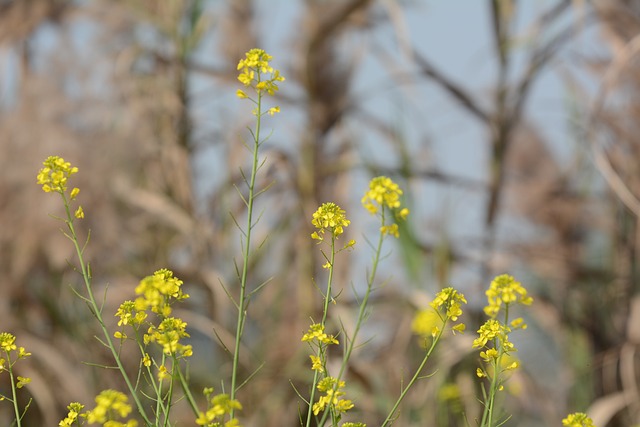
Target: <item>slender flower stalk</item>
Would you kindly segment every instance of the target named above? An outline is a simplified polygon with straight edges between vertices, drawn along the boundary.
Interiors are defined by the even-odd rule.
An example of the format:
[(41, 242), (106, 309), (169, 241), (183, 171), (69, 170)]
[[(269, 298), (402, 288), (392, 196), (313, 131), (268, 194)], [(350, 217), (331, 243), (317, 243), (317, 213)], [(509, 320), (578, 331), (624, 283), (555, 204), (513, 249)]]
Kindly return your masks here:
[(105, 324), (102, 313), (102, 309), (96, 300), (93, 291), (91, 274), (89, 265), (84, 258), (84, 250), (80, 243), (74, 224), (75, 219), (84, 219), (84, 212), (80, 205), (72, 215), (71, 201), (75, 200), (80, 190), (74, 187), (67, 195), (67, 181), (70, 176), (78, 172), (78, 167), (72, 167), (70, 163), (57, 156), (50, 156), (43, 162), (43, 166), (37, 177), (37, 181), (45, 192), (55, 192), (61, 196), (65, 210), (66, 218), (62, 218), (68, 229), (64, 234), (73, 243), (78, 259), (81, 274), (85, 285), (86, 295), (81, 297), (89, 306), (92, 313), (97, 320), (103, 333), (103, 342), (110, 351), (135, 403), (140, 415), (148, 426), (153, 425), (137, 395), (136, 390), (124, 368), (117, 349)]
[[(417, 315), (413, 327), (414, 331), (428, 339), (429, 334), (432, 340), (430, 346), (411, 379), (403, 389), (400, 394), (381, 427), (385, 427), (391, 424), (395, 416), (396, 411), (408, 392), (420, 377), (423, 370), (432, 353), (436, 347), (447, 327), (448, 323), (457, 321), (458, 317), (462, 315), (461, 304), (466, 304), (467, 302), (464, 296), (453, 288), (449, 287), (439, 292), (431, 304), (430, 310), (425, 310)], [(458, 323), (451, 328), (452, 332), (463, 332), (465, 328), (464, 323)], [(431, 323), (429, 315), (425, 316), (422, 315), (427, 314), (435, 313), (437, 319), (435, 323)]]
[[(268, 95), (274, 95), (278, 88), (278, 82), (284, 81), (278, 70), (273, 69), (268, 62), (273, 58), (262, 49), (251, 49), (246, 55), (245, 59), (240, 60), (237, 68), (240, 72), (238, 79), (245, 87), (250, 88), (257, 94), (255, 100), (243, 90), (239, 89), (236, 94), (240, 99), (248, 99), (256, 105), (253, 112), (256, 118), (255, 128), (251, 132), (253, 139), (251, 172), (248, 180), (243, 173), (248, 190), (248, 194), (246, 198), (241, 195), (247, 207), (247, 213), (246, 228), (242, 231), (243, 237), (243, 262), (240, 275), (240, 291), (239, 300), (237, 304), (238, 310), (236, 326), (235, 342), (232, 365), (230, 399), (234, 402), (238, 387), (238, 370), (241, 340), (247, 316), (247, 309), (251, 293), (247, 289), (251, 248), (251, 242), (254, 212), (254, 202), (260, 191), (256, 191), (256, 177), (260, 167), (259, 156), (259, 148), (262, 143), (261, 136), (261, 117), (266, 114), (273, 115), (279, 111), (279, 107), (273, 107), (263, 112), (263, 96)], [(230, 412), (232, 420), (234, 417), (234, 408), (232, 407)]]
[[(24, 347), (19, 347), (15, 344), (16, 338), (14, 335), (4, 331), (0, 335), (0, 350), (4, 357), (0, 357), (0, 373), (7, 370), (10, 380), (10, 386), (12, 395), (10, 399), (0, 394), (0, 400), (10, 400), (13, 404), (16, 426), (20, 427), (24, 414), (30, 405), (31, 401), (27, 405), (21, 414), (17, 398), (17, 390), (30, 383), (31, 379), (19, 376), (16, 377), (13, 367), (16, 362), (31, 355), (31, 353), (27, 352)], [(15, 356), (12, 358), (12, 353)]]
[[(481, 427), (494, 427), (496, 422), (496, 399), (498, 392), (504, 390), (504, 384), (508, 378), (507, 373), (518, 368), (520, 363), (510, 354), (518, 351), (508, 337), (511, 332), (518, 329), (526, 329), (526, 324), (521, 317), (509, 322), (510, 308), (515, 304), (530, 305), (533, 301), (524, 287), (511, 276), (505, 274), (495, 277), (486, 293), (488, 302), (484, 310), (490, 318), (478, 329), (478, 336), (473, 343), (473, 348), (481, 349), (480, 356), (487, 368), (477, 368), (477, 377), (489, 379), (489, 390), (483, 403), (484, 408), (480, 424)], [(503, 316), (503, 321), (496, 320), (501, 312)]]

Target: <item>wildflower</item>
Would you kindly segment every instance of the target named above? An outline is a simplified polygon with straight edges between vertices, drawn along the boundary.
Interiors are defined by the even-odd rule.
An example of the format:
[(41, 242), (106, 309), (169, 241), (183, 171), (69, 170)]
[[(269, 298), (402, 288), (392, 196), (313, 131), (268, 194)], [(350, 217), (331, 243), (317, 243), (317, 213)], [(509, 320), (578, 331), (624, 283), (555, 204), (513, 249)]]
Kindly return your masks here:
[[(430, 304), (430, 309), (422, 310), (418, 312), (413, 321), (412, 328), (415, 333), (421, 336), (426, 337), (430, 335), (435, 338), (440, 332), (440, 327), (449, 320), (456, 321), (462, 313), (461, 304), (467, 302), (465, 296), (451, 287), (442, 289)], [(466, 326), (462, 323), (452, 326), (452, 332), (464, 332)]]
[(503, 305), (508, 305), (518, 303), (525, 305), (530, 305), (534, 300), (528, 295), (526, 289), (510, 275), (503, 274), (495, 278), (491, 283), (489, 288), (486, 292), (488, 300), (488, 304), (484, 309), (485, 313), (492, 318), (495, 318)]
[(322, 241), (324, 237), (324, 233), (328, 230), (335, 238), (344, 233), (344, 227), (347, 227), (351, 222), (346, 218), (344, 210), (334, 203), (328, 202), (329, 203), (324, 203), (317, 209), (312, 218), (312, 224), (317, 228), (316, 232), (312, 233), (311, 237), (316, 240)]
[(342, 423), (342, 427), (366, 427), (366, 424), (362, 423), (359, 423), (347, 422), (343, 424)]
[(71, 427), (77, 420), (80, 414), (80, 412), (85, 406), (77, 402), (72, 402), (66, 407), (69, 411), (67, 415), (64, 419), (59, 422), (58, 427)]
[(577, 412), (575, 413), (569, 414), (566, 418), (562, 420), (562, 425), (566, 427), (595, 427), (592, 420), (585, 413)]
[(58, 156), (49, 156), (43, 163), (43, 167), (39, 172), (37, 176), (37, 183), (42, 186), (43, 191), (48, 192), (53, 192), (64, 193), (67, 188), (66, 186), (67, 180), (70, 176), (78, 172), (78, 167), (72, 167), (70, 163), (64, 161), (64, 159)]
[(165, 317), (171, 315), (171, 303), (175, 300), (177, 301), (189, 298), (189, 295), (183, 293), (181, 287), (183, 283), (182, 281), (173, 276), (173, 272), (167, 269), (162, 269), (157, 271), (151, 276), (145, 277), (135, 289), (136, 294), (143, 295), (135, 300), (135, 310), (142, 311), (148, 309)]
[(426, 309), (418, 311), (415, 316), (412, 323), (412, 329), (414, 333), (420, 336), (426, 337), (433, 336), (434, 330), (436, 333), (440, 331), (438, 326), (442, 323), (440, 317), (436, 311), (432, 309)]
[[(361, 200), (362, 205), (372, 214), (375, 215), (382, 209), (382, 224), (380, 228), (381, 235), (389, 235), (399, 238), (399, 230), (398, 221), (405, 221), (410, 212), (408, 208), (401, 208), (400, 196), (404, 193), (390, 178), (384, 176), (380, 176), (372, 179), (369, 184), (369, 189), (365, 194)], [(386, 221), (385, 209), (390, 209), (394, 215), (395, 222), (387, 224)]]
[(18, 381), (16, 385), (16, 388), (20, 389), (31, 382), (31, 379), (26, 377), (17, 376)]
[(456, 321), (460, 315), (462, 315), (461, 303), (467, 303), (464, 295), (460, 293), (452, 287), (448, 287), (443, 289), (439, 292), (431, 303), (432, 307), (437, 310), (443, 308), (446, 310), (446, 318)]
[(303, 334), (302, 341), (304, 342), (308, 342), (316, 340), (320, 343), (327, 344), (339, 344), (338, 340), (332, 335), (327, 335), (324, 331), (324, 325), (317, 323), (311, 325), (307, 333)]
[[(216, 395), (212, 397), (210, 396), (213, 392), (213, 388), (205, 388), (204, 393), (207, 397), (208, 403), (208, 408), (206, 412), (200, 412), (196, 421), (196, 425), (209, 426), (218, 426), (222, 427), (222, 424), (215, 421), (219, 418), (231, 413), (236, 410), (242, 410), (242, 406), (240, 402), (234, 399), (232, 400), (229, 395), (224, 393)], [(240, 427), (239, 422), (234, 419), (224, 424), (225, 427)]]
[(185, 345), (179, 342), (181, 338), (190, 337), (186, 330), (187, 323), (177, 318), (170, 317), (162, 320), (158, 327), (150, 326), (147, 334), (144, 335), (144, 343), (155, 342), (162, 346), (164, 354), (172, 356), (190, 357), (193, 353), (191, 345)]
[(9, 352), (17, 349), (17, 347), (15, 343), (16, 338), (15, 336), (11, 334), (6, 332), (2, 332), (1, 334), (0, 332), (0, 348), (4, 351), (8, 353)]
[[(369, 189), (365, 194), (361, 201), (363, 205), (370, 213), (375, 214), (378, 212), (379, 207), (385, 206), (391, 209), (395, 209), (401, 207), (400, 197), (403, 193), (399, 186), (389, 178), (384, 176), (380, 176), (372, 179), (369, 185)], [(405, 217), (409, 214), (408, 209), (402, 211)]]
[[(131, 406), (128, 403), (128, 399), (126, 395), (116, 390), (104, 390), (95, 398), (96, 406), (93, 410), (87, 411), (86, 416), (88, 424), (97, 423), (104, 423), (106, 426), (108, 422), (112, 422), (111, 425), (114, 425), (112, 418), (116, 415), (121, 418), (126, 417), (132, 410)], [(120, 423), (119, 425), (130, 427), (138, 426), (136, 420), (131, 420), (124, 424)]]
[(271, 107), (267, 112), (268, 114), (272, 116), (280, 112), (280, 107), (278, 106), (274, 107)]
[(136, 326), (140, 325), (146, 318), (148, 314), (144, 311), (140, 311), (136, 310), (136, 305), (134, 301), (127, 300), (122, 303), (116, 312), (115, 317), (120, 317), (120, 320), (118, 322), (118, 326), (128, 325), (130, 324)]
[(83, 219), (85, 215), (84, 214), (83, 208), (80, 205), (76, 210), (74, 214), (75, 217), (79, 219)]
[(332, 377), (325, 377), (318, 383), (317, 388), (320, 391), (325, 393), (325, 395), (319, 398), (318, 402), (314, 403), (312, 408), (314, 415), (318, 415), (322, 411), (329, 407), (339, 413), (343, 413), (354, 407), (354, 405), (351, 400), (342, 399), (340, 398), (346, 394), (341, 390), (345, 385), (345, 381), (339, 381)]
[[(239, 61), (237, 68), (240, 72), (238, 79), (243, 85), (247, 87), (252, 86), (260, 94), (265, 92), (273, 96), (278, 89), (277, 82), (284, 81), (285, 79), (278, 70), (270, 66), (269, 62), (273, 58), (263, 50), (255, 48), (250, 50), (245, 54), (245, 58)], [(247, 98), (246, 94), (242, 91), (238, 91), (236, 95), (240, 98)], [(263, 75), (267, 75), (265, 78), (263, 81)]]
[(145, 353), (142, 360), (142, 364), (146, 367), (150, 367), (152, 363), (151, 360), (151, 359), (148, 353)]
[(507, 340), (507, 333), (511, 331), (509, 328), (503, 325), (498, 321), (494, 319), (489, 319), (482, 325), (478, 331), (479, 337), (474, 340), (473, 344), (473, 348), (481, 348), (485, 346), (487, 342), (492, 341), (495, 339)]
[(312, 370), (323, 373), (324, 369), (321, 358), (317, 356), (313, 355), (309, 355), (312, 362)]

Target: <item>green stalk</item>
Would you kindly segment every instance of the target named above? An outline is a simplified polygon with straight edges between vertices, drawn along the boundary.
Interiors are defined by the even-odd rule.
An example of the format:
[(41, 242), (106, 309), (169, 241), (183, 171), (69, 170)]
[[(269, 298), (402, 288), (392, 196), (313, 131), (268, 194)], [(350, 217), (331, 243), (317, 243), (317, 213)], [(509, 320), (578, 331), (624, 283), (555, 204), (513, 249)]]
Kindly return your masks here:
[(402, 391), (399, 397), (383, 423), (380, 427), (386, 427), (391, 421), (400, 404), (406, 395), (409, 390), (418, 379), (420, 376), (420, 374), (427, 362), (430, 356), (435, 348), (445, 329), (446, 325), (448, 319), (445, 318), (444, 322), (442, 327), (434, 338), (430, 347), (418, 368), (412, 378), (407, 385)]
[(87, 266), (83, 258), (83, 251), (79, 244), (75, 229), (73, 225), (73, 217), (65, 194), (61, 191), (67, 217), (66, 223), (70, 233), (70, 237), (74, 245), (77, 254), (80, 267), (88, 297), (87, 301), (89, 302), (93, 313), (100, 325), (108, 347), (112, 354), (119, 370), (126, 384), (139, 412), (147, 426), (153, 426), (146, 413), (142, 404), (137, 395), (136, 391), (129, 378), (123, 366), (118, 353), (104, 322), (101, 312), (93, 293), (91, 279)]
[[(321, 324), (325, 325), (328, 312), (329, 303), (332, 298), (332, 285), (334, 269), (335, 255), (335, 236), (332, 232), (331, 245), (331, 253), (329, 263), (329, 273), (327, 281), (327, 288), (324, 302), (322, 319)], [(306, 427), (310, 426), (313, 403), (315, 398), (316, 384), (317, 386), (319, 372), (315, 371), (312, 385), (307, 417)], [(319, 351), (319, 356), (325, 361), (324, 353), (325, 349), (321, 347)], [(325, 411), (322, 419), (325, 420), (328, 412), (328, 407)], [(318, 425), (322, 425), (322, 421), (321, 423)]]
[(17, 427), (21, 427), (21, 418), (19, 409), (17, 401), (16, 386), (13, 373), (11, 359), (9, 350), (5, 352), (7, 359), (8, 370), (11, 384), (12, 400), (13, 405), (16, 418)]
[[(484, 408), (481, 427), (491, 427), (493, 422), (495, 398), (499, 387), (499, 369), (502, 364), (501, 361), (504, 354), (504, 346), (501, 345), (501, 339), (497, 338), (493, 340), (494, 348), (500, 345), (498, 358), (493, 363), (493, 378), (492, 376), (488, 402)], [(505, 304), (504, 326), (508, 326), (509, 310), (509, 304)]]
[[(258, 151), (260, 144), (260, 132), (262, 111), (261, 110), (262, 92), (259, 91), (256, 103), (256, 126), (253, 135), (254, 139), (253, 156), (250, 181), (248, 185), (249, 194), (247, 200), (247, 225), (245, 235), (245, 242), (243, 256), (243, 264), (240, 285), (240, 294), (238, 306), (237, 326), (236, 330), (234, 354), (233, 353), (231, 387), (230, 396), (231, 400), (235, 400), (241, 339), (246, 319), (247, 296), (246, 287), (248, 275), (251, 235), (253, 224), (253, 209), (255, 194), (255, 184), (258, 168)], [(230, 414), (231, 419), (235, 418), (233, 408)], [(256, 73), (260, 82), (260, 73)]]
[[(384, 238), (384, 234), (380, 231), (379, 238), (373, 260), (371, 273), (367, 279), (367, 288), (360, 306), (355, 328), (352, 336), (349, 341), (348, 345), (343, 357), (343, 361), (338, 375), (336, 384), (334, 390), (334, 394), (337, 389), (339, 382), (343, 376), (354, 348), (357, 336), (363, 323), (369, 298), (373, 287), (380, 259), (381, 250)], [(318, 425), (323, 426), (329, 412), (327, 409)], [(382, 217), (381, 219), (383, 226), (385, 222), (385, 209), (383, 205), (382, 210)]]

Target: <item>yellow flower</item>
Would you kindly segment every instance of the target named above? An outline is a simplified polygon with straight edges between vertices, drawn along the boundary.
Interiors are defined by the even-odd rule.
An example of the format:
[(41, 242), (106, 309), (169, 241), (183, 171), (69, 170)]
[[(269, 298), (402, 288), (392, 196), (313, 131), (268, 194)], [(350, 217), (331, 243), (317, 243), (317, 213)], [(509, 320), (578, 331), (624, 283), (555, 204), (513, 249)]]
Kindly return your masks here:
[(77, 402), (72, 402), (66, 407), (69, 411), (67, 415), (64, 419), (59, 422), (58, 427), (71, 427), (77, 420), (81, 410), (85, 407), (83, 405)]
[(430, 308), (428, 309), (420, 310), (415, 316), (412, 322), (412, 331), (416, 334), (425, 337), (431, 336), (433, 331), (438, 325), (442, 324), (442, 320), (436, 311)]
[[(369, 189), (365, 194), (361, 201), (363, 205), (370, 213), (374, 214), (378, 212), (379, 207), (384, 206), (393, 209), (399, 208), (401, 206), (400, 197), (403, 193), (399, 186), (386, 176), (380, 176), (372, 179), (369, 185)], [(408, 210), (405, 210), (404, 216), (408, 215)]]
[[(104, 390), (95, 398), (96, 406), (93, 410), (87, 411), (86, 416), (87, 421), (89, 424), (98, 423), (109, 425), (106, 423), (114, 421), (113, 418), (116, 416), (123, 418), (127, 416), (132, 410), (131, 406), (128, 403), (128, 399), (126, 395), (118, 391), (112, 390)], [(138, 423), (133, 420), (124, 425), (129, 426), (136, 426)]]
[(268, 111), (267, 111), (269, 115), (273, 116), (274, 115), (280, 112), (280, 107), (278, 106), (270, 108)]
[(327, 230), (336, 237), (343, 234), (344, 230), (351, 222), (346, 218), (344, 210), (334, 203), (328, 202), (329, 203), (324, 203), (317, 209), (312, 218), (312, 223), (318, 230), (311, 235), (312, 238), (316, 240), (322, 241), (324, 234)]
[(58, 156), (49, 156), (43, 163), (43, 167), (39, 172), (37, 176), (37, 183), (42, 186), (43, 191), (48, 192), (53, 192), (64, 193), (67, 188), (66, 186), (67, 180), (70, 176), (78, 172), (78, 167), (72, 167), (70, 163), (64, 161), (64, 159)]
[(31, 380), (30, 378), (18, 376), (18, 378), (17, 376), (18, 381), (15, 387), (19, 389), (23, 387), (31, 382)]
[(2, 332), (1, 334), (0, 332), (0, 348), (4, 351), (8, 353), (9, 352), (17, 349), (17, 347), (15, 343), (16, 338), (15, 336), (11, 334), (6, 332)]
[(145, 343), (156, 342), (163, 348), (163, 353), (170, 356), (189, 357), (192, 355), (192, 346), (180, 343), (180, 339), (191, 336), (186, 331), (187, 324), (180, 319), (171, 317), (162, 320), (158, 327), (150, 326), (148, 332), (145, 336)]
[(318, 383), (317, 388), (319, 391), (327, 393), (319, 398), (318, 402), (314, 403), (312, 408), (315, 416), (328, 407), (330, 407), (337, 412), (343, 413), (354, 407), (354, 403), (350, 400), (340, 398), (346, 394), (341, 390), (345, 385), (345, 381), (339, 381), (332, 377), (325, 377)]
[[(237, 68), (240, 72), (238, 79), (244, 86), (248, 87), (252, 86), (259, 95), (265, 92), (273, 96), (278, 89), (277, 82), (284, 81), (284, 77), (281, 76), (279, 71), (270, 66), (269, 62), (273, 58), (263, 50), (255, 48), (250, 50), (245, 54), (245, 58), (239, 61)], [(236, 92), (238, 97), (243, 98), (247, 97), (245, 93)]]
[(74, 216), (79, 219), (83, 219), (85, 217), (83, 209), (80, 205), (75, 212), (74, 215)]
[(485, 313), (492, 318), (495, 318), (503, 305), (509, 305), (519, 303), (525, 305), (529, 305), (534, 301), (527, 293), (526, 289), (510, 275), (504, 274), (495, 277), (486, 293), (488, 301), (488, 305), (484, 309)]
[(310, 355), (310, 358), (312, 362), (312, 370), (320, 372), (324, 372), (324, 368), (320, 357), (314, 355)]
[(145, 277), (136, 288), (135, 293), (142, 296), (135, 300), (135, 308), (139, 311), (143, 311), (150, 308), (153, 312), (166, 317), (171, 314), (171, 305), (175, 299), (177, 301), (189, 298), (189, 295), (183, 293), (181, 287), (183, 283), (182, 281), (173, 276), (173, 272), (167, 269), (162, 269), (157, 271), (151, 276)]
[(592, 420), (585, 413), (577, 412), (569, 415), (564, 419), (562, 421), (562, 425), (566, 427), (595, 427)]
[[(381, 235), (390, 235), (399, 238), (399, 232), (398, 221), (405, 221), (409, 213), (409, 208), (402, 208), (400, 198), (403, 192), (396, 183), (386, 176), (380, 176), (372, 179), (369, 184), (369, 188), (361, 200), (362, 205), (372, 214), (375, 215), (382, 210), (381, 218), (382, 222), (380, 229)], [(391, 209), (395, 222), (389, 224), (385, 221), (388, 217), (385, 213), (385, 209)]]
[(334, 336), (326, 334), (324, 331), (324, 325), (317, 323), (311, 325), (307, 333), (304, 334), (301, 341), (306, 342), (316, 340), (320, 343), (329, 344), (339, 344), (338, 340)]

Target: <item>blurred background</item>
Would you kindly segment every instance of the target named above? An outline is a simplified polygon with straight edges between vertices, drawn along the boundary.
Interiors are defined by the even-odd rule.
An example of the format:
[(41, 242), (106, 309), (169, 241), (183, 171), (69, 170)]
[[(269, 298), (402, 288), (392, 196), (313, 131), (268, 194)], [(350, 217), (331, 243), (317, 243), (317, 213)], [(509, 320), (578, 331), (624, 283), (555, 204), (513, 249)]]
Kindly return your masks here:
[[(467, 334), (444, 341), (426, 370), (435, 375), (418, 383), (403, 404), (397, 426), (473, 426), (480, 411), (476, 352), (470, 348), (474, 332), (483, 321), (484, 292), (494, 274), (509, 273), (521, 281), (536, 301), (522, 313), (531, 327), (514, 335), (523, 367), (509, 381), (503, 404), (513, 426), (556, 426), (568, 412), (587, 410), (599, 427), (640, 425), (640, 279), (639, 275), (640, 213), (640, 2), (631, 0), (584, 1), (299, 0), (0, 0), (0, 330), (13, 332), (33, 356), (16, 366), (20, 375), (33, 378), (22, 398), (33, 398), (26, 425), (57, 426), (71, 400), (89, 404), (100, 389), (123, 387), (113, 372), (81, 363), (110, 365), (109, 356), (95, 339), (94, 319), (70, 288), (82, 289), (72, 246), (50, 215), (63, 215), (59, 198), (43, 193), (34, 179), (45, 157), (59, 154), (81, 170), (72, 178), (87, 216), (79, 225), (91, 236), (87, 250), (98, 295), (104, 295), (106, 319), (133, 291), (140, 279), (163, 267), (172, 269), (193, 296), (175, 312), (190, 325), (195, 353), (190, 370), (194, 389), (228, 386), (231, 360), (223, 346), (232, 347), (236, 313), (222, 286), (237, 293), (235, 262), (240, 262), (240, 235), (231, 217), (243, 217), (243, 204), (236, 191), (250, 158), (242, 141), (249, 140), (250, 104), (235, 97), (238, 60), (252, 47), (261, 47), (274, 57), (272, 64), (287, 78), (274, 101), (283, 112), (262, 122), (269, 137), (259, 187), (273, 186), (257, 200), (260, 213), (249, 281), (251, 288), (269, 282), (251, 302), (241, 361), (243, 379), (260, 369), (239, 394), (244, 426), (296, 426), (302, 405), (294, 388), (306, 393), (310, 379), (307, 350), (299, 339), (320, 309), (320, 295), (314, 285), (325, 280), (319, 248), (309, 237), (311, 215), (322, 202), (333, 201), (345, 208), (352, 223), (346, 234), (359, 242), (353, 252), (339, 255), (336, 280), (342, 295), (331, 313), (334, 324), (351, 328), (372, 254), (364, 239), (377, 231), (376, 221), (359, 204), (369, 179), (383, 173), (402, 185), (411, 214), (399, 240), (388, 240), (363, 338), (371, 341), (354, 355), (347, 377), (349, 397), (357, 404), (346, 419), (379, 426), (424, 353), (410, 328), (413, 315), (442, 287), (453, 285), (467, 296)], [(1, 409), (0, 424), (9, 425), (9, 410)], [(139, 358), (124, 352), (134, 373)], [(194, 425), (187, 410), (177, 425)], [(6, 392), (9, 378), (0, 375), (0, 389)]]

